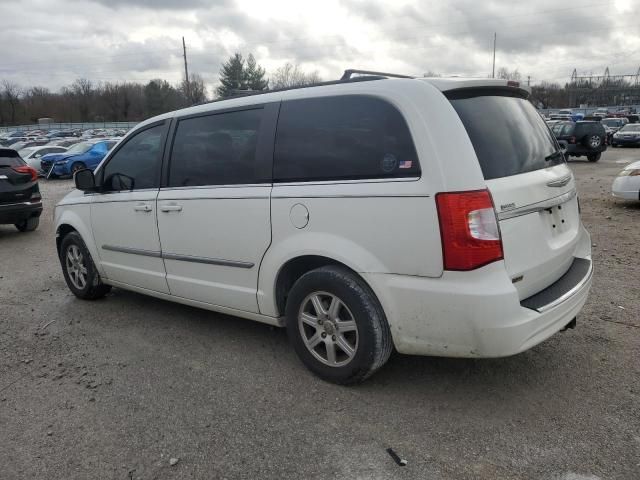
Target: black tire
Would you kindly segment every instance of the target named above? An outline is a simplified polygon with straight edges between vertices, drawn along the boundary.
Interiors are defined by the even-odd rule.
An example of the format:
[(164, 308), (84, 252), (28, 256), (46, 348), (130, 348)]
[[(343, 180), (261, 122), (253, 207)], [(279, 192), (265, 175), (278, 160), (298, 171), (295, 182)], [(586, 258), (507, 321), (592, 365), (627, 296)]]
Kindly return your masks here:
[(21, 232), (30, 232), (36, 230), (39, 225), (39, 217), (31, 217), (15, 224), (15, 227)]
[[(64, 277), (68, 287), (76, 297), (87, 300), (93, 300), (98, 299), (106, 295), (111, 289), (110, 285), (103, 284), (88, 250), (80, 235), (76, 232), (70, 232), (62, 239), (60, 250), (60, 260)], [(86, 270), (86, 278), (84, 284), (72, 278), (77, 278), (70, 270), (67, 259), (67, 255), (75, 247), (82, 256), (80, 262)]]
[[(383, 310), (374, 293), (363, 280), (347, 268), (338, 266), (325, 266), (306, 273), (296, 281), (289, 293), (286, 305), (286, 319), (288, 336), (298, 356), (309, 369), (324, 380), (339, 384), (352, 384), (364, 381), (386, 363), (393, 349), (391, 333)], [(307, 346), (303, 338), (307, 327), (322, 335), (319, 329), (324, 329), (325, 339), (318, 344), (320, 351), (328, 351), (327, 343), (333, 343), (325, 330), (330, 327), (329, 334), (335, 341), (337, 335), (331, 335), (334, 331), (329, 316), (325, 317), (325, 325), (321, 327), (305, 325), (298, 319), (299, 315), (310, 301), (309, 297), (316, 293), (325, 294), (330, 297), (335, 296), (345, 308), (342, 315), (346, 315), (355, 321), (356, 332), (341, 333), (340, 327), (336, 327), (335, 334), (342, 335), (355, 334), (357, 338), (352, 356), (345, 365), (331, 366), (318, 359)], [(339, 349), (333, 351), (348, 357), (336, 341)], [(338, 322), (334, 325), (342, 325)]]
[(591, 154), (587, 155), (587, 158), (589, 162), (595, 162), (599, 161), (601, 157), (601, 153), (596, 153), (598, 154)]
[(73, 177), (75, 173), (80, 170), (86, 169), (86, 165), (82, 162), (75, 162), (71, 167), (71, 174)]

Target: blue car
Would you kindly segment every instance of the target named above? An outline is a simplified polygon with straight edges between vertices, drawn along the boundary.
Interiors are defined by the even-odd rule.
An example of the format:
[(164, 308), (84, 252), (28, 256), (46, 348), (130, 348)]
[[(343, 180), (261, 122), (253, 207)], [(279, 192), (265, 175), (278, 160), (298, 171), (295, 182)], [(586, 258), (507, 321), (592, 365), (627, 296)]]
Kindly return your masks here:
[(58, 177), (72, 175), (77, 171), (86, 168), (94, 170), (106, 155), (107, 153), (117, 142), (116, 140), (96, 140), (82, 142), (74, 145), (65, 152), (60, 154), (52, 154), (44, 155), (41, 159), (41, 169), (45, 175)]

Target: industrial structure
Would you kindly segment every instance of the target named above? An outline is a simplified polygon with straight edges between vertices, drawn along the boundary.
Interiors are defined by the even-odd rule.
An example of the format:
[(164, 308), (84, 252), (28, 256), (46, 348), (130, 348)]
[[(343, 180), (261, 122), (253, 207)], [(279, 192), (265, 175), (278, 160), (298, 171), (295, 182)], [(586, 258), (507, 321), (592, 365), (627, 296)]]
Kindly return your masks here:
[(566, 87), (568, 94), (570, 107), (578, 107), (581, 105), (598, 106), (611, 105), (633, 105), (640, 104), (640, 68), (633, 74), (611, 75), (607, 66), (603, 75), (578, 75), (577, 70), (573, 70), (570, 83), (568, 83)]

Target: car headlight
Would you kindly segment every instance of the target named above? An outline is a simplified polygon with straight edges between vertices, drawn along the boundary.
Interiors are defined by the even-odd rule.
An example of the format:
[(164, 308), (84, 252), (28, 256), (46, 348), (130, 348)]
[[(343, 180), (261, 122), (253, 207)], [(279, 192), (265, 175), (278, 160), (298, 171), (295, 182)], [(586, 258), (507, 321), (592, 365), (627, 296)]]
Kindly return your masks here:
[(66, 165), (67, 161), (65, 160), (61, 161), (57, 161), (56, 160), (55, 165)]
[(640, 176), (640, 169), (627, 169), (622, 171), (621, 171), (618, 176), (622, 177), (623, 176)]
[(621, 136), (619, 135), (621, 134), (617, 132), (612, 136), (617, 137)]

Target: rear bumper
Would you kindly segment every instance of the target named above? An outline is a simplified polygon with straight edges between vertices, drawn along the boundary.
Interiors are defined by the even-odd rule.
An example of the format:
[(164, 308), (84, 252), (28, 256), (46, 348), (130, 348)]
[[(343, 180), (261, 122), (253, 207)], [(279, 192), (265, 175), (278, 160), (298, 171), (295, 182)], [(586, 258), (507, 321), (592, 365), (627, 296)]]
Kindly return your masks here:
[(42, 212), (43, 207), (41, 202), (34, 203), (26, 202), (22, 202), (20, 203), (0, 205), (0, 224), (12, 224), (17, 223), (31, 217), (39, 217)]
[(605, 152), (607, 147), (604, 145), (596, 149), (590, 149), (580, 144), (567, 144), (567, 148), (566, 153), (573, 156), (585, 156), (591, 154), (596, 154), (600, 153)]
[[(525, 351), (542, 342), (566, 326), (577, 316), (587, 299), (592, 280), (591, 254), (580, 260), (589, 264), (583, 277), (574, 279), (575, 283), (569, 288), (558, 289), (556, 297), (548, 296), (548, 302), (537, 309), (524, 306), (527, 300), (521, 301), (515, 288), (505, 271), (503, 262), (496, 262), (472, 272), (445, 272), (441, 278), (426, 278), (385, 274), (363, 274), (378, 296), (387, 315), (396, 348), (399, 352), (407, 354), (444, 356), (451, 357), (505, 357)], [(552, 289), (562, 282), (562, 278), (548, 288)]]

